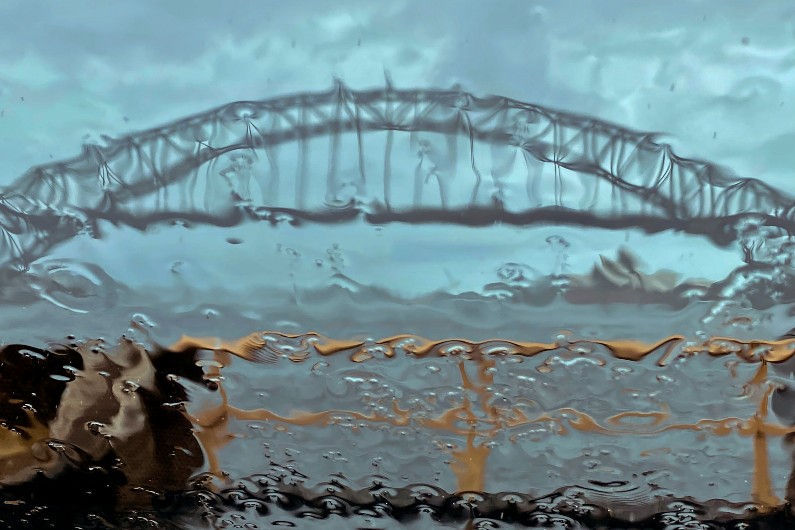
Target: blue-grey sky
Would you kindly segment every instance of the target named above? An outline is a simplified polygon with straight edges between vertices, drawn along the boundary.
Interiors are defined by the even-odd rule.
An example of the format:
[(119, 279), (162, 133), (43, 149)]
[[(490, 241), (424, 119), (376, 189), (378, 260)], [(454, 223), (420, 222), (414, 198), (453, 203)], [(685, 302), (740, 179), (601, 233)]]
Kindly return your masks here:
[(519, 1), (293, 1), (74, 1), (4, 0), (0, 6), (0, 154), (3, 164), (0, 183), (8, 183), (32, 165), (77, 154), (82, 143), (103, 134), (116, 135), (153, 126), (235, 100), (269, 98), (286, 92), (323, 90), (337, 76), (356, 89), (382, 84), (387, 69), (397, 86), (449, 86), (456, 83), (477, 94), (497, 94), (594, 115), (632, 127), (669, 133), (682, 152), (730, 165), (743, 174), (785, 183), (795, 167), (795, 119), (795, 76), (795, 2), (681, 1), (667, 3), (608, 0)]

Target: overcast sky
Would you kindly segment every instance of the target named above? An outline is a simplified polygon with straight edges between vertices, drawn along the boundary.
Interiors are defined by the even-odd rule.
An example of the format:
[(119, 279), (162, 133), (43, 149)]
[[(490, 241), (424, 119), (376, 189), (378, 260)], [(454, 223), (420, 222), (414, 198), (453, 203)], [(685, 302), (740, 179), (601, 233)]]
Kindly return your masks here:
[(730, 165), (743, 175), (762, 177), (780, 184), (792, 178), (795, 161), (795, 39), (795, 3), (784, 1), (584, 1), (337, 1), (94, 1), (45, 2), (34, 0), (3, 0), (0, 4), (0, 152), (4, 164), (0, 182), (8, 183), (34, 164), (78, 154), (81, 142), (143, 129), (236, 100), (262, 99), (290, 92), (323, 90), (338, 76), (355, 89), (383, 85), (386, 69), (397, 86), (448, 87), (455, 83), (476, 94), (500, 94), (540, 104), (583, 112), (636, 128), (666, 132), (684, 153)]

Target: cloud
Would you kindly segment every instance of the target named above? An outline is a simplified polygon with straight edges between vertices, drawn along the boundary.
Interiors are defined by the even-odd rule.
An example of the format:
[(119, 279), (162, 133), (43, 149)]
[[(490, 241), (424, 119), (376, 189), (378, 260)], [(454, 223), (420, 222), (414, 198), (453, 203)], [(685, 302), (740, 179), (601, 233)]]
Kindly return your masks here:
[[(455, 82), (480, 95), (493, 93), (590, 114), (633, 127), (670, 132), (704, 156), (751, 152), (753, 143), (712, 142), (711, 130), (747, 129), (751, 138), (773, 138), (789, 130), (777, 105), (795, 96), (794, 10), (778, 2), (760, 3), (750, 13), (742, 3), (724, 2), (716, 13), (711, 3), (696, 1), (677, 5), (581, 0), (550, 3), (519, 0), (483, 3), (446, 0), (378, 2), (364, 0), (287, 2), (247, 0), (230, 3), (180, 0), (164, 3), (77, 0), (46, 5), (30, 0), (8, 0), (0, 4), (0, 20), (11, 21), (0, 35), (0, 157), (5, 162), (0, 182), (7, 182), (35, 163), (75, 154), (85, 134), (117, 134), (150, 127), (238, 99), (261, 99), (289, 92), (323, 90), (338, 77), (357, 89), (382, 85), (386, 69), (398, 86), (452, 86)], [(716, 125), (692, 129), (685, 126), (699, 110), (722, 104), (715, 97), (730, 97), (745, 78), (780, 80), (780, 90), (756, 98), (751, 132), (747, 115), (727, 107)]]

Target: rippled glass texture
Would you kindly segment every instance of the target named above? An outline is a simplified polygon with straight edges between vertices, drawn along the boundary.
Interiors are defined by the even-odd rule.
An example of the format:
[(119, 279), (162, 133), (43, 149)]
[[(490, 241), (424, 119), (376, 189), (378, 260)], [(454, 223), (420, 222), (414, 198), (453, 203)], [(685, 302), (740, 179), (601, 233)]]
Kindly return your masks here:
[(674, 146), (663, 136), (550, 105), (452, 88), (405, 87), (388, 79), (377, 88), (357, 89), (337, 80), (329, 90), (287, 92), (256, 101), (236, 101), (170, 121), (129, 128), (115, 136), (89, 136), (78, 154), (34, 166), (0, 191), (0, 525), (36, 528), (571, 528), (735, 529), (792, 527), (795, 342), (792, 319), (795, 296), (795, 200), (785, 180), (753, 178)]

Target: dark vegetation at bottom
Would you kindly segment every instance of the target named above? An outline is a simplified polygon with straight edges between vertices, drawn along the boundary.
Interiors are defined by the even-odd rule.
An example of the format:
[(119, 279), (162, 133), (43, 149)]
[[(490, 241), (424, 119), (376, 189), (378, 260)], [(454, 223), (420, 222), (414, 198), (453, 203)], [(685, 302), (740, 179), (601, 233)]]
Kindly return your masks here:
[[(27, 484), (0, 489), (0, 529), (56, 529), (159, 528), (168, 529), (213, 527), (213, 523), (236, 513), (256, 514), (261, 517), (272, 515), (289, 520), (299, 529), (302, 520), (340, 518), (350, 521), (350, 529), (366, 518), (389, 528), (421, 520), (432, 526), (432, 521), (448, 525), (461, 524), (461, 528), (480, 528), (465, 526), (469, 520), (491, 520), (501, 527), (505, 525), (535, 528), (581, 528), (585, 530), (671, 530), (675, 529), (734, 530), (778, 530), (795, 529), (795, 518), (790, 507), (785, 506), (770, 512), (717, 521), (707, 519), (699, 508), (687, 511), (665, 511), (634, 522), (613, 516), (608, 509), (552, 508), (547, 502), (510, 502), (489, 494), (480, 495), (480, 500), (472, 501), (465, 495), (452, 494), (408, 502), (403, 499), (392, 502), (385, 496), (361, 504), (344, 499), (345, 495), (328, 494), (309, 498), (271, 488), (259, 494), (234, 488), (217, 495), (198, 487), (184, 492), (153, 497), (152, 509), (119, 511), (112, 508), (117, 480), (107, 474), (71, 469), (56, 479), (38, 477)], [(543, 498), (554, 502), (556, 495)]]

